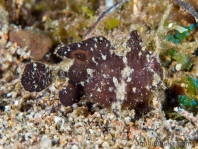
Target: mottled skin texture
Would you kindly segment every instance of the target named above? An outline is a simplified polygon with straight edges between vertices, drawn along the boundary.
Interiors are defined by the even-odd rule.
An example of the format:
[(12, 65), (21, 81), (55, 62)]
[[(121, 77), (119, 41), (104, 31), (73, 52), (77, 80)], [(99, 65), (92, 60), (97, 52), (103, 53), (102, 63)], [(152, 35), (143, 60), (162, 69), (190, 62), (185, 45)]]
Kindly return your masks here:
[(48, 67), (44, 64), (43, 64), (36, 62), (34, 63), (27, 64), (24, 70), (24, 72), (21, 78), (21, 82), (23, 86), (27, 91), (32, 92), (39, 92), (43, 90), (52, 83), (52, 72), (49, 67)]
[[(111, 107), (112, 103), (115, 102), (121, 104), (121, 107), (125, 107), (134, 108), (140, 111), (146, 111), (149, 107), (149, 100), (151, 99), (152, 91), (157, 87), (152, 85), (154, 78), (153, 79), (154, 72), (160, 76), (161, 76), (162, 70), (160, 65), (154, 57), (148, 54), (147, 50), (143, 50), (142, 44), (142, 40), (136, 29), (130, 33), (128, 40), (126, 42), (126, 48), (129, 52), (122, 56), (116, 54), (114, 46), (105, 38), (101, 36), (88, 39), (78, 43), (71, 44), (57, 48), (55, 54), (63, 59), (68, 58), (74, 59), (74, 63), (69, 69), (69, 71), (62, 73), (64, 76), (69, 78), (69, 84), (59, 93), (59, 97), (62, 104), (66, 106), (70, 105), (79, 100), (84, 95), (85, 95), (97, 102), (106, 107)], [(29, 89), (24, 87), (25, 89), (27, 90)]]
[[(73, 103), (78, 102), (84, 93), (83, 92), (82, 86), (80, 85), (73, 85), (75, 84), (70, 82), (67, 86), (67, 87), (62, 89), (59, 93), (60, 102), (64, 105), (67, 106), (71, 106)], [(70, 100), (65, 100), (65, 99), (69, 99)]]

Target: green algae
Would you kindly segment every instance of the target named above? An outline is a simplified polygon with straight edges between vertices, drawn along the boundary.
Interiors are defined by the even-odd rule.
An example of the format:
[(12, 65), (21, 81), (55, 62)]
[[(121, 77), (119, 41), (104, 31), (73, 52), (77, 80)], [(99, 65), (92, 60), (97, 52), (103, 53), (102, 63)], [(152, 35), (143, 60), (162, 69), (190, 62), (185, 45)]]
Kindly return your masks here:
[[(174, 60), (175, 62), (176, 60), (177, 64), (181, 64), (182, 66), (181, 70), (185, 70), (189, 71), (192, 67), (194, 63), (193, 59), (187, 54), (183, 54), (185, 53), (179, 51), (174, 48), (170, 48), (172, 49), (169, 49), (165, 52), (161, 53), (160, 57), (162, 61), (163, 66), (167, 68), (168, 68)], [(166, 59), (163, 58), (166, 57)]]
[(187, 110), (194, 112), (198, 112), (198, 95), (197, 97), (198, 93), (198, 79), (197, 79), (194, 77), (190, 75), (191, 76), (182, 76), (181, 81), (177, 83), (179, 84), (177, 85), (179, 85), (181, 89), (178, 93), (177, 98), (180, 108), (181, 107)]
[(120, 20), (119, 20), (116, 18), (112, 18), (105, 20), (104, 26), (105, 24), (104, 28), (107, 30), (110, 30), (116, 27), (120, 24)]
[[(183, 26), (184, 30), (185, 28), (186, 30), (181, 32), (179, 29), (175, 29), (174, 31), (168, 33), (167, 36), (167, 40), (176, 44), (178, 44), (182, 42), (183, 40), (187, 39), (187, 36), (188, 38), (193, 31), (194, 31), (196, 26), (194, 25), (196, 24), (191, 24), (187, 27), (188, 26)], [(179, 26), (175, 28), (181, 27)]]
[(85, 6), (82, 6), (82, 10), (90, 17), (93, 17), (94, 13), (94, 11)]
[(198, 104), (198, 102), (195, 101), (195, 99), (185, 95), (179, 95), (178, 98), (179, 103), (180, 107), (181, 107), (188, 110), (193, 111), (195, 111)]

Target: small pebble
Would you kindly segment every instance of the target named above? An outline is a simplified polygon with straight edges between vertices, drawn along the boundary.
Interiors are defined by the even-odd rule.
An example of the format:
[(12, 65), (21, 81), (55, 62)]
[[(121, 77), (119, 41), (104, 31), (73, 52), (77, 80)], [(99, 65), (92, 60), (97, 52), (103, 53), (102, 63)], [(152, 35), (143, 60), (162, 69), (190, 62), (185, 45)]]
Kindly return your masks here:
[(78, 146), (76, 145), (74, 145), (70, 148), (73, 149), (78, 149)]
[(110, 147), (108, 141), (107, 143), (106, 141), (102, 143), (102, 147), (107, 148), (109, 148)]
[(176, 70), (179, 71), (181, 70), (182, 66), (182, 64), (177, 64), (175, 67)]
[(50, 38), (42, 34), (33, 32), (34, 31), (24, 30), (23, 30), (16, 31), (11, 31), (9, 34), (9, 38), (12, 43), (18, 43), (16, 44), (22, 48), (29, 48), (27, 49), (31, 51), (31, 58), (34, 60), (41, 60), (48, 51), (49, 53), (49, 51), (52, 46), (52, 42)]

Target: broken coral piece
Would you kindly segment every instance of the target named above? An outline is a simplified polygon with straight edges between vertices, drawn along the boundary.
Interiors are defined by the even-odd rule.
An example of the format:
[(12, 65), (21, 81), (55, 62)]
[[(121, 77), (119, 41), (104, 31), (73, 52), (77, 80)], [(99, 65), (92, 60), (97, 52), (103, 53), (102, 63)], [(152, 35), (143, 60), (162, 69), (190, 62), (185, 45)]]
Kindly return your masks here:
[[(127, 107), (134, 108), (139, 111), (147, 111), (149, 108), (149, 100), (152, 99), (153, 91), (159, 88), (160, 79), (162, 76), (162, 70), (161, 65), (157, 62), (156, 58), (151, 55), (143, 48), (143, 44), (142, 40), (136, 29), (130, 33), (127, 41), (123, 45), (119, 46), (125, 48), (127, 52), (121, 56), (121, 55), (116, 54), (117, 49), (115, 49), (111, 42), (104, 37), (103, 36), (93, 37), (78, 43), (70, 44), (65, 46), (61, 46), (56, 49), (55, 54), (63, 59), (74, 59), (73, 65), (69, 69), (69, 70), (62, 73), (69, 78), (69, 84), (60, 91), (59, 96), (61, 103), (66, 106), (70, 105), (79, 100), (79, 98), (85, 95), (97, 102), (106, 107), (111, 107), (113, 103), (117, 103), (123, 108)], [(31, 71), (35, 70), (35, 74), (38, 69), (32, 69), (33, 63), (27, 65), (22, 76), (22, 84), (26, 90), (31, 92), (35, 90), (26, 87), (26, 84), (33, 86), (36, 84), (31, 84), (31, 81), (25, 75), (29, 70), (31, 64)], [(35, 80), (39, 86), (39, 81), (42, 81), (42, 79), (38, 80)], [(44, 87), (41, 83), (40, 89), (44, 89), (45, 84)], [(49, 69), (45, 68), (48, 72), (49, 74)]]

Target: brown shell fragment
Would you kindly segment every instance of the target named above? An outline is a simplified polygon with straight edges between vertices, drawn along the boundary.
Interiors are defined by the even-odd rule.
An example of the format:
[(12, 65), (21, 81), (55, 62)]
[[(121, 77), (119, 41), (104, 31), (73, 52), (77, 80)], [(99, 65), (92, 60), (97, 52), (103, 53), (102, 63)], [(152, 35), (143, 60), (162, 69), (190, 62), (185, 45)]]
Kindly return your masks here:
[(45, 55), (50, 50), (52, 46), (52, 42), (50, 38), (42, 34), (33, 32), (33, 31), (24, 30), (20, 30), (18, 31), (11, 31), (9, 34), (9, 40), (14, 43), (17, 43), (17, 45), (23, 48), (27, 47), (31, 52), (30, 54), (32, 59), (35, 60), (41, 60)]
[(52, 83), (52, 72), (49, 67), (44, 64), (36, 62), (32, 62), (32, 63), (27, 64), (25, 68), (21, 78), (21, 82), (25, 90), (31, 92), (39, 92), (43, 90), (47, 87)]

